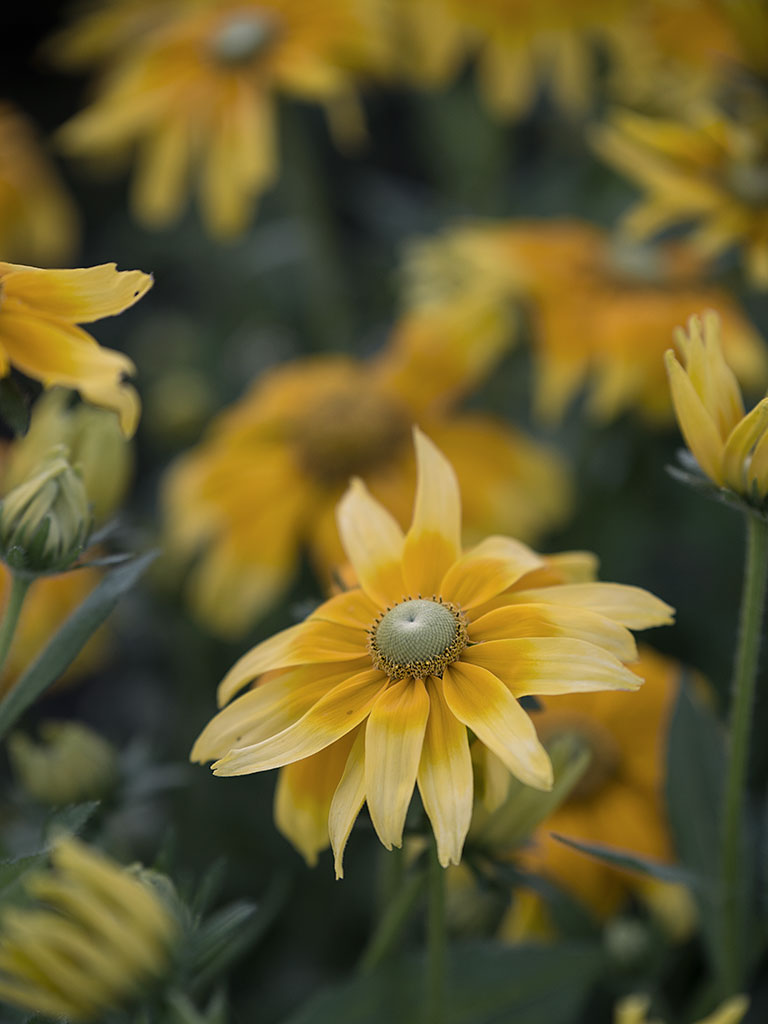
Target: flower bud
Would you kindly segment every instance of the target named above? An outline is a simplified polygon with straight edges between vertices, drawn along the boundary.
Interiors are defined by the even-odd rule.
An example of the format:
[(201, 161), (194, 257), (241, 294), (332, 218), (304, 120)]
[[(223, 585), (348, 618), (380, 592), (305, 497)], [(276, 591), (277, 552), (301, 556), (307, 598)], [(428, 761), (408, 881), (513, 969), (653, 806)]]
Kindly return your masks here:
[(54, 806), (103, 798), (114, 786), (117, 776), (117, 759), (115, 750), (108, 742), (91, 729), (77, 722), (48, 721), (41, 724), (39, 731), (41, 742), (37, 743), (25, 734), (15, 733), (8, 738), (8, 754), (16, 777), (26, 795), (40, 803)]
[(34, 574), (62, 571), (72, 564), (84, 548), (92, 526), (92, 516), (82, 476), (70, 465), (63, 445), (48, 454), (29, 478), (10, 491), (0, 503), (0, 555), (14, 572)]

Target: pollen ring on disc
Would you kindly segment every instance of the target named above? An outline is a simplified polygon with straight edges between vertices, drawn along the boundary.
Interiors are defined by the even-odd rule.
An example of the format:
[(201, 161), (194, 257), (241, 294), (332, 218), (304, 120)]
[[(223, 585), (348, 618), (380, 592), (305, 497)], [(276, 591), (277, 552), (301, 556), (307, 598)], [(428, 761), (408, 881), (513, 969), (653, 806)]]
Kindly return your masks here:
[(445, 668), (459, 658), (467, 643), (466, 621), (458, 607), (437, 597), (430, 599), (409, 598), (387, 609), (371, 626), (368, 637), (368, 650), (374, 665), (391, 679), (398, 680), (408, 677), (423, 678), (430, 676), (441, 676)]

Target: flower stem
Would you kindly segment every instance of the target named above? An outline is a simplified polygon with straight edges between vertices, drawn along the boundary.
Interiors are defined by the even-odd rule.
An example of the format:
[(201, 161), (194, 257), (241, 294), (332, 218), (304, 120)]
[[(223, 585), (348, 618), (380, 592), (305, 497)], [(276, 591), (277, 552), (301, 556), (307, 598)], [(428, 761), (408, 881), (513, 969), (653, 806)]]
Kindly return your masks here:
[(743, 954), (746, 920), (744, 844), (744, 812), (750, 735), (768, 575), (768, 521), (748, 513), (745, 570), (741, 601), (739, 633), (733, 674), (729, 731), (729, 756), (725, 781), (721, 843), (721, 934), (722, 938), (721, 961), (722, 980), (726, 996), (740, 991), (743, 983), (745, 959)]
[(31, 577), (21, 576), (11, 572), (11, 586), (9, 598), (5, 613), (0, 624), (0, 671), (8, 656), (19, 619), (21, 610), (26, 594), (31, 582)]
[(438, 860), (436, 843), (433, 839), (429, 867), (428, 888), (426, 989), (423, 1020), (424, 1024), (443, 1024), (445, 1016), (446, 944), (445, 900), (445, 871)]

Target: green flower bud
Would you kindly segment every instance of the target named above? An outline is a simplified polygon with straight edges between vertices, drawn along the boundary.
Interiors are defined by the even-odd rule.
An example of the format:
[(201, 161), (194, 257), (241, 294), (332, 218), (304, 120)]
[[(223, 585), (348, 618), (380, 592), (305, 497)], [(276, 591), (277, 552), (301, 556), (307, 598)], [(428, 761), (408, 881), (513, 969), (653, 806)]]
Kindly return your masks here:
[(8, 754), (17, 780), (26, 794), (37, 802), (54, 806), (103, 798), (112, 790), (117, 778), (117, 755), (111, 744), (85, 725), (75, 722), (48, 721), (41, 724), (39, 732), (41, 742), (37, 743), (25, 734), (15, 732), (8, 739)]
[(8, 493), (0, 504), (0, 555), (12, 571), (31, 575), (61, 571), (69, 567), (83, 550), (92, 527), (92, 516), (82, 476), (68, 462), (66, 449), (59, 445), (40, 463), (35, 473)]

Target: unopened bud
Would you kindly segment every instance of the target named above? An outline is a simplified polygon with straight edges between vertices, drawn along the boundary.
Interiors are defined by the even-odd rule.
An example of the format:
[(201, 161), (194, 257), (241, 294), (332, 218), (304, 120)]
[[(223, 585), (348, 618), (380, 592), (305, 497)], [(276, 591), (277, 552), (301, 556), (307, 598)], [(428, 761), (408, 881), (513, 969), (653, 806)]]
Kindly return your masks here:
[(115, 750), (108, 742), (88, 727), (79, 723), (49, 721), (41, 724), (39, 730), (40, 740), (38, 744), (25, 734), (15, 733), (8, 738), (8, 753), (16, 777), (25, 793), (34, 800), (44, 804), (55, 806), (103, 798), (111, 791), (117, 778), (117, 758)]

